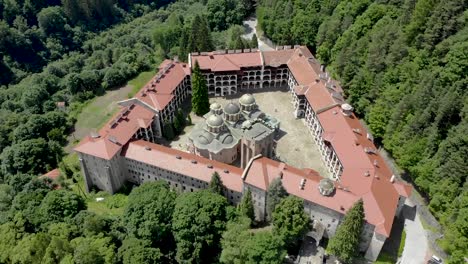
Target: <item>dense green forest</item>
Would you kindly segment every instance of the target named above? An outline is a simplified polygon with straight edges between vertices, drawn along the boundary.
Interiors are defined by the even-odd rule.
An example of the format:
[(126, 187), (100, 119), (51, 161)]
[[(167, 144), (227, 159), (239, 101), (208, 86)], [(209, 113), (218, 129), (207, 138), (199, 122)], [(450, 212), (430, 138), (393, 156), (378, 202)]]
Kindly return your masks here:
[[(242, 255), (252, 263), (257, 259), (277, 256), (281, 260), (285, 253), (284, 242), (268, 230), (256, 236), (249, 231), (251, 221), (235, 208), (229, 205), (224, 197), (210, 191), (194, 194), (180, 195), (161, 182), (135, 189), (127, 197), (128, 192), (109, 196), (103, 193), (85, 195), (81, 188), (82, 180), (76, 158), (67, 155), (65, 163), (63, 147), (68, 144), (66, 136), (73, 131), (77, 115), (90, 99), (125, 83), (142, 71), (155, 70), (161, 60), (176, 56), (186, 61), (188, 50), (201, 51), (231, 47), (250, 47), (254, 41), (241, 39), (243, 18), (253, 11), (253, 2), (246, 0), (200, 0), (160, 1), (66, 0), (60, 1), (0, 0), (0, 159), (0, 263), (147, 263), (200, 262), (217, 258), (221, 253), (220, 241), (223, 233), (238, 221), (243, 223), (243, 235), (251, 238), (250, 245), (261, 243), (270, 246), (259, 250), (251, 250)], [(62, 174), (56, 183), (38, 176), (59, 166)], [(106, 196), (106, 202), (99, 204), (93, 199), (97, 196)], [(246, 202), (243, 208), (252, 208), (251, 200)], [(193, 219), (185, 217), (189, 213), (200, 217)], [(65, 102), (65, 108), (58, 108), (58, 102)], [(236, 250), (233, 244), (222, 248)], [(226, 256), (231, 261), (239, 256)], [(229, 239), (238, 239), (235, 232)]]
[(444, 227), (446, 236), (440, 241), (442, 246), (451, 256), (450, 263), (463, 263), (463, 257), (468, 256), (468, 160), (468, 21), (467, 0), (384, 0), (380, 1), (360, 0), (339, 1), (335, 0), (261, 0), (257, 12), (260, 25), (265, 35), (278, 44), (306, 44), (314, 50), (320, 60), (341, 83), (349, 100), (358, 114), (364, 117), (378, 143), (382, 144), (394, 157), (399, 167), (429, 200), (429, 207)]

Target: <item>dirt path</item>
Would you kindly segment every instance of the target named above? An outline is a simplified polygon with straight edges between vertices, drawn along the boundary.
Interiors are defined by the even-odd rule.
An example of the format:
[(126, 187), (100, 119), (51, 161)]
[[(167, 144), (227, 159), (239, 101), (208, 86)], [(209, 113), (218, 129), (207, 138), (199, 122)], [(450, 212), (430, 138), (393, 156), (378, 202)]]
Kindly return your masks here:
[(243, 21), (243, 25), (246, 33), (242, 36), (244, 39), (251, 40), (253, 34), (256, 34), (258, 39), (258, 48), (263, 51), (275, 50), (274, 49), (271, 45), (270, 45), (264, 42), (257, 32), (257, 22), (258, 24), (257, 18), (253, 17), (249, 17), (247, 20)]
[(67, 153), (71, 152), (73, 146), (86, 135), (93, 131), (99, 130), (102, 126), (118, 109), (117, 102), (128, 98), (128, 94), (131, 92), (133, 87), (130, 85), (126, 85), (119, 88), (107, 91), (104, 95), (94, 98), (86, 105), (78, 116), (77, 121), (75, 124), (75, 130), (72, 134), (68, 136), (68, 140), (69, 144), (64, 148)]

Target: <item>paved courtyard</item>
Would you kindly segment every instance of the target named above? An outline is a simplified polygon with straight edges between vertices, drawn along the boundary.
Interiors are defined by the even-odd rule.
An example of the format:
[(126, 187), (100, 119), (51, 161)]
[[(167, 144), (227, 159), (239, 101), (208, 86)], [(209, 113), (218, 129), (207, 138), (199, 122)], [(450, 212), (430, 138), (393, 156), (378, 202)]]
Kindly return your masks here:
[[(291, 101), (291, 97), (289, 93), (285, 91), (264, 91), (257, 93), (253, 93), (257, 103), (262, 111), (280, 120), (281, 124), (281, 131), (277, 139), (278, 142), (276, 152), (278, 159), (293, 166), (300, 168), (310, 168), (316, 170), (323, 176), (328, 176), (327, 171), (321, 159), (318, 149), (308, 131), (306, 127), (303, 119), (296, 119), (293, 115), (293, 107)], [(185, 128), (184, 133), (173, 141), (164, 143), (174, 148), (187, 151), (188, 136), (194, 125)], [(217, 102), (224, 106), (231, 101), (236, 101), (243, 94), (240, 93), (236, 95), (227, 97), (216, 97), (210, 98), (210, 103)], [(191, 114), (193, 124), (203, 121), (204, 119)]]

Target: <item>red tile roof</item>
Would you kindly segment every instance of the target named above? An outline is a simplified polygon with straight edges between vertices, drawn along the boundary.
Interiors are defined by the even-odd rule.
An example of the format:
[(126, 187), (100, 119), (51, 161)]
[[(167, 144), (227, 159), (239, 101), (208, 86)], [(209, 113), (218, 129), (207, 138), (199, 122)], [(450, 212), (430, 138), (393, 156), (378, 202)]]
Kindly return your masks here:
[(129, 141), (142, 125), (146, 125), (146, 129), (150, 125), (154, 117), (154, 113), (142, 106), (136, 104), (121, 109), (100, 131), (93, 136), (86, 136), (74, 149), (75, 151), (109, 160), (117, 154), (125, 144)]
[(57, 180), (59, 178), (60, 174), (61, 174), (59, 169), (57, 168), (55, 169), (54, 169), (39, 177), (40, 178), (46, 177), (51, 179), (53, 180)]
[[(241, 180), (242, 169), (216, 161), (207, 159), (193, 154), (170, 148), (160, 145), (141, 140), (137, 140), (129, 143), (122, 152), (121, 155), (129, 159), (134, 160), (148, 164), (181, 174), (190, 176), (205, 182), (209, 182), (213, 173), (218, 172), (223, 182), (223, 185), (227, 188), (238, 192), (242, 192), (242, 178)], [(151, 150), (146, 150), (148, 146)], [(212, 165), (212, 169), (208, 167)]]
[(170, 102), (174, 96), (174, 92), (177, 86), (183, 81), (186, 76), (190, 74), (190, 70), (187, 64), (178, 62), (175, 62), (171, 60), (166, 60), (162, 62), (159, 68), (159, 72), (139, 91), (135, 97), (149, 105), (155, 109), (159, 111), (163, 110)]
[(368, 138), (366, 130), (358, 119), (354, 114), (348, 117), (342, 114), (340, 105), (317, 114), (318, 118), (324, 130), (323, 138), (330, 143), (338, 157), (344, 169), (340, 179), (340, 184), (354, 194), (363, 198), (367, 220), (376, 226), (376, 231), (384, 235), (389, 236), (400, 193), (397, 190), (399, 184), (391, 183), (392, 172), (386, 164), (382, 157), (378, 152), (372, 141)]
[[(321, 195), (318, 189), (319, 183), (322, 178), (317, 172), (311, 169), (299, 169), (280, 162), (269, 159), (264, 157), (260, 157), (252, 162), (251, 166), (246, 168), (247, 172), (244, 181), (249, 184), (261, 189), (267, 190), (270, 183), (275, 178), (280, 177), (280, 173), (282, 173), (282, 183), (286, 190), (291, 194), (301, 198), (331, 209), (341, 213), (343, 213), (351, 207), (359, 198), (358, 196), (340, 189), (336, 189), (333, 196), (325, 196)], [(300, 187), (301, 179), (306, 179), (306, 183), (303, 190)]]
[(261, 52), (257, 51), (255, 52), (236, 53), (222, 54), (218, 54), (214, 52), (207, 53), (203, 55), (191, 55), (192, 66), (197, 60), (199, 65), (202, 70), (210, 70), (214, 72), (231, 71), (237, 71), (241, 68), (260, 66), (262, 66)]

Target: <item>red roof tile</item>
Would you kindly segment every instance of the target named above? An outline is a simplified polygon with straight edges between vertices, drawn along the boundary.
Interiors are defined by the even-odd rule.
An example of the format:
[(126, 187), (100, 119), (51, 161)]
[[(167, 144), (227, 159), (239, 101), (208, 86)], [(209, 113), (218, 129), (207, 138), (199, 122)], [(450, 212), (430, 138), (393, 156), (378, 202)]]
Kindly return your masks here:
[(159, 72), (139, 91), (135, 97), (149, 105), (155, 109), (159, 111), (163, 110), (170, 102), (174, 96), (174, 92), (177, 86), (183, 81), (186, 76), (190, 74), (190, 70), (187, 64), (173, 61), (169, 60), (165, 60), (159, 67)]
[[(129, 143), (127, 147), (122, 151), (121, 155), (129, 159), (138, 161), (158, 167), (195, 178), (208, 183), (211, 179), (212, 175), (215, 171), (219, 173), (225, 187), (238, 192), (242, 192), (242, 181), (241, 177), (242, 173), (242, 169), (216, 161), (207, 159), (193, 154), (170, 148), (160, 145), (141, 140), (137, 140)], [(151, 150), (146, 150), (148, 146)], [(213, 168), (208, 168), (210, 164)], [(225, 170), (229, 171), (226, 174)], [(178, 155), (180, 159), (177, 158)]]
[[(143, 123), (147, 125), (146, 128), (150, 125), (154, 117), (154, 113), (142, 106), (138, 105), (131, 105), (133, 106), (122, 108), (96, 135), (96, 137), (87, 136), (76, 146), (74, 150), (86, 154), (109, 160), (117, 154), (121, 149), (133, 136), (141, 127)], [(137, 121), (140, 119), (145, 122)]]
[(257, 51), (257, 52), (234, 53), (228, 54), (217, 54), (213, 52), (209, 53), (205, 55), (191, 55), (192, 66), (198, 60), (199, 65), (202, 70), (221, 71), (237, 71), (241, 68), (249, 67), (262, 66), (261, 53)]
[[(353, 115), (348, 117), (342, 114), (340, 106), (336, 106), (318, 114), (318, 118), (324, 130), (323, 138), (330, 143), (344, 168), (343, 172), (340, 178), (340, 184), (344, 187), (348, 188), (350, 192), (358, 196), (363, 197), (366, 213), (366, 218), (370, 223), (374, 224), (381, 234), (389, 236), (394, 216), (398, 202), (399, 194), (397, 190), (400, 186), (396, 183), (391, 184), (390, 180), (393, 174), (377, 150), (374, 144), (367, 136), (367, 132), (358, 119)], [(376, 153), (366, 153), (366, 150)]]
[[(303, 170), (263, 157), (253, 160), (250, 167), (246, 168), (247, 172), (244, 181), (249, 184), (261, 189), (267, 190), (270, 183), (275, 178), (280, 177), (280, 173), (282, 173), (282, 182), (287, 192), (303, 199), (323, 206), (338, 212), (343, 213), (350, 208), (359, 198), (358, 196), (340, 189), (336, 189), (333, 196), (325, 196), (321, 195), (318, 189), (319, 183), (322, 178), (317, 172), (311, 169), (305, 169)], [(303, 190), (300, 187), (301, 179), (306, 179), (306, 183)]]
[(61, 174), (59, 169), (57, 168), (55, 169), (54, 169), (39, 177), (40, 178), (46, 177), (51, 179), (53, 180), (57, 180), (59, 178), (60, 174)]

